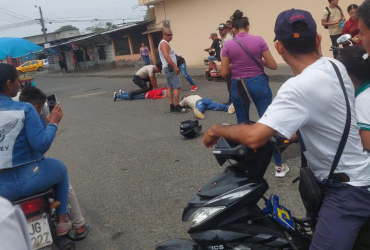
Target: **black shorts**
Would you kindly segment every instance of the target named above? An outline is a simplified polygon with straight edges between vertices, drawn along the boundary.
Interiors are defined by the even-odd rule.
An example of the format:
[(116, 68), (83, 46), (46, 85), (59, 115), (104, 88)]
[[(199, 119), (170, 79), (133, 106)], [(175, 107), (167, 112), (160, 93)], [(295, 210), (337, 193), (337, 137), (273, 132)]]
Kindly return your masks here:
[[(133, 82), (142, 89), (142, 88), (149, 87), (150, 89), (151, 85), (150, 82), (150, 78), (146, 78), (144, 79), (139, 76), (135, 75), (133, 79)], [(149, 86), (148, 87), (147, 82), (149, 82)]]

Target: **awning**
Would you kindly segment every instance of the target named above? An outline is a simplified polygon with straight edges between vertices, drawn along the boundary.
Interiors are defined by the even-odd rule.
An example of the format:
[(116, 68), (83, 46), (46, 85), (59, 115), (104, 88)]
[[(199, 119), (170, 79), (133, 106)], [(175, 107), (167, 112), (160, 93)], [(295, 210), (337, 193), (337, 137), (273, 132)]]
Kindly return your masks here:
[(159, 28), (157, 28), (149, 30), (146, 31), (142, 33), (143, 35), (157, 32), (162, 32), (163, 31), (163, 27)]

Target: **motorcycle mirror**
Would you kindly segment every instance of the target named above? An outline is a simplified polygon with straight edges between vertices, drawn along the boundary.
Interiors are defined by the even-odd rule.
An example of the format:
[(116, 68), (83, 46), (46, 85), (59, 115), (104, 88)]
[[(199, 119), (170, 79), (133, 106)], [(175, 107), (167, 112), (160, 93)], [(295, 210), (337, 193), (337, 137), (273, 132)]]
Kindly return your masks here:
[(352, 36), (349, 34), (345, 34), (341, 36), (337, 39), (337, 43), (340, 44), (347, 44), (349, 42), (352, 46), (351, 38), (352, 40)]

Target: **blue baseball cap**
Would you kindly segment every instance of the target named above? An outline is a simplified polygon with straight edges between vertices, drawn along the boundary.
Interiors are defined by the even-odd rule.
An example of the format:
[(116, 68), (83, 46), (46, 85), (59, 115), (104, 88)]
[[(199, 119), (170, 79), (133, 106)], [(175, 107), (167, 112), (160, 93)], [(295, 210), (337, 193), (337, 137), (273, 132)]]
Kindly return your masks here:
[[(274, 29), (275, 35), (274, 43), (277, 40), (285, 40), (290, 39), (301, 38), (316, 37), (317, 33), (317, 25), (310, 12), (302, 10), (293, 9), (282, 12), (278, 15)], [(298, 22), (296, 21), (301, 21), (307, 24), (308, 29), (302, 32), (294, 32), (293, 27), (293, 23)]]

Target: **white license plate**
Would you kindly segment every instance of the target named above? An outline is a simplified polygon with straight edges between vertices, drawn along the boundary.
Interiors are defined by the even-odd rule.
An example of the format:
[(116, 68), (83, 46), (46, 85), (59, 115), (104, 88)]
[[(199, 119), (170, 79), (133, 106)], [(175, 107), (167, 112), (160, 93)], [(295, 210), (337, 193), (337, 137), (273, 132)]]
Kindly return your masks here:
[(32, 249), (35, 250), (52, 244), (54, 242), (53, 241), (48, 220), (46, 213), (45, 213), (41, 215), (27, 220), (27, 224), (31, 239)]

